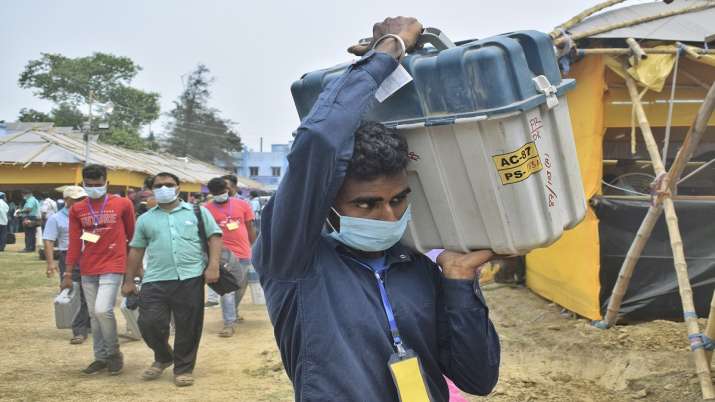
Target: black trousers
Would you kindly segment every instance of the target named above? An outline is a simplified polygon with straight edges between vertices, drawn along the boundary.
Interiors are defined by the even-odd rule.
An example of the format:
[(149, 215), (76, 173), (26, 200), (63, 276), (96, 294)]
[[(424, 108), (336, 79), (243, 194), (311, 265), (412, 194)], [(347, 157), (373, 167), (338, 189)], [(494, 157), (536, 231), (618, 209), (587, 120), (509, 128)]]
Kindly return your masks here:
[(4, 251), (6, 244), (8, 233), (8, 225), (0, 225), (0, 251)]
[(36, 235), (37, 231), (36, 226), (27, 227), (29, 226), (24, 226), (25, 240), (25, 251), (35, 251), (36, 247)]
[[(204, 312), (204, 280), (203, 275), (195, 278), (184, 280), (159, 281), (142, 284), (139, 296), (140, 300), (138, 324), (141, 334), (146, 344), (154, 351), (155, 361), (165, 363), (174, 361), (174, 375), (191, 373), (195, 366), (199, 344), (202, 335)], [(175, 335), (173, 352), (168, 342), (170, 331), (170, 320), (173, 313), (175, 324)]]

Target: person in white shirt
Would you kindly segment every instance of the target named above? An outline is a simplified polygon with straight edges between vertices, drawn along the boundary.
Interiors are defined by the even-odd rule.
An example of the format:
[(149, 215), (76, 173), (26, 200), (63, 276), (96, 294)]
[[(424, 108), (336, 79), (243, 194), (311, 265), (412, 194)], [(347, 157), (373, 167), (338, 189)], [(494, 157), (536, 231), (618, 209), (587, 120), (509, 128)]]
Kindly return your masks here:
[(9, 207), (5, 200), (5, 193), (0, 192), (0, 252), (4, 251), (7, 239), (8, 233), (8, 215)]
[(254, 222), (254, 226), (258, 231), (260, 227), (260, 219), (261, 219), (260, 215), (262, 207), (259, 198), (258, 192), (254, 191), (250, 191), (250, 204), (254, 214), (255, 219)]
[(48, 195), (43, 199), (40, 209), (42, 220), (42, 226), (43, 230), (49, 218), (54, 214), (58, 212), (58, 207), (56, 202)]

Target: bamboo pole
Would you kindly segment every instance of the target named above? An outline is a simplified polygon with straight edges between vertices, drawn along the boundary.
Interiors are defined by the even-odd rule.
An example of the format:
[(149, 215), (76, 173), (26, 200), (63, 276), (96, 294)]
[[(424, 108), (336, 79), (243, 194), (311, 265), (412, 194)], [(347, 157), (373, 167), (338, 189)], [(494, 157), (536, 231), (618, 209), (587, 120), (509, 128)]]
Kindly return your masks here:
[(694, 60), (698, 60), (701, 58), (701, 54), (700, 54), (695, 50), (698, 48), (693, 48), (691, 47), (678, 42), (678, 45), (682, 48), (685, 53), (686, 57), (687, 57)]
[[(587, 49), (578, 49), (578, 54), (582, 56), (587, 55), (612, 55), (616, 56), (621, 55), (629, 55), (633, 51), (629, 48), (589, 48)], [(678, 49), (669, 49), (641, 48), (646, 55), (653, 54), (678, 54)], [(705, 49), (694, 47), (689, 47), (692, 52), (699, 55), (711, 55), (715, 54), (715, 49)]]
[[(664, 18), (687, 13), (700, 11), (715, 7), (715, 3), (710, 2), (694, 6), (686, 7), (661, 13), (654, 15), (633, 19), (578, 33), (571, 36), (571, 40), (576, 41), (588, 37), (622, 28), (640, 24)], [(554, 44), (558, 47), (560, 47), (570, 39), (563, 36), (560, 36), (554, 39)]]
[[(708, 90), (700, 107), (697, 113), (693, 124), (688, 131), (679, 151), (663, 183), (674, 189), (677, 183), (699, 144), (707, 129), (709, 120), (715, 109), (715, 83), (713, 83)], [(676, 191), (671, 192), (676, 194)]]
[[(711, 300), (710, 310), (707, 322), (705, 332), (704, 330), (704, 335), (712, 339), (715, 338), (715, 290), (713, 296)], [(706, 355), (708, 364), (712, 364), (712, 359), (713, 351), (709, 350), (706, 350)]]
[(554, 28), (554, 29), (550, 34), (553, 39), (557, 38), (561, 33), (561, 31), (564, 31), (579, 23), (588, 17), (604, 9), (623, 2), (627, 0), (609, 0), (598, 4), (580, 13), (563, 23)]
[(640, 61), (647, 58), (647, 55), (634, 38), (627, 38), (626, 41), (631, 51), (633, 58), (633, 65), (639, 65)]
[[(700, 333), (696, 315), (690, 283), (677, 216), (672, 199), (666, 195), (663, 199), (663, 208), (665, 212), (667, 225), (672, 248), (676, 275), (678, 282), (683, 310), (689, 336), (694, 336)], [(650, 157), (653, 162), (654, 170), (658, 176), (665, 174), (665, 169), (662, 161), (646, 115), (639, 98), (636, 83), (630, 76), (625, 75), (625, 79), (637, 116), (639, 125)], [(710, 366), (707, 361), (704, 349), (700, 348), (693, 351), (697, 374), (700, 381), (701, 389), (704, 399), (715, 399), (715, 392), (710, 374)]]
[(624, 260), (610, 298), (605, 317), (602, 323), (597, 326), (605, 329), (615, 324), (624, 296), (628, 288), (629, 283), (636, 265), (659, 217), (662, 211), (662, 204), (650, 207), (643, 221), (640, 226)]
[[(661, 200), (656, 200), (656, 205), (651, 206), (639, 229), (623, 263), (609, 302), (604, 320), (595, 325), (601, 328), (607, 328), (615, 324), (620, 307), (634, 269), (643, 249), (662, 210)], [(675, 188), (685, 168), (689, 162), (702, 137), (707, 129), (710, 116), (715, 108), (715, 83), (709, 89), (697, 114), (693, 125), (689, 130), (669, 172), (664, 179), (664, 184), (674, 187), (671, 193), (676, 194)]]

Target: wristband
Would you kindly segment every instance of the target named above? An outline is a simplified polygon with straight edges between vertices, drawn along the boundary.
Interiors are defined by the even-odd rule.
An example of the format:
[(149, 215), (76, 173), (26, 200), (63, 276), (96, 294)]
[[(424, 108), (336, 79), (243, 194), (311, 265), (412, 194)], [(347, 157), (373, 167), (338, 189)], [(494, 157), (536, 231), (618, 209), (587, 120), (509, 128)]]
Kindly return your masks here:
[(64, 271), (63, 276), (70, 276), (73, 274), (70, 272), (65, 272)]
[(387, 38), (393, 38), (397, 40), (401, 47), (401, 54), (398, 58), (398, 62), (399, 61), (406, 55), (406, 46), (403, 39), (398, 35), (394, 34), (385, 34), (374, 42), (372, 49), (375, 49), (379, 43), (380, 43)]

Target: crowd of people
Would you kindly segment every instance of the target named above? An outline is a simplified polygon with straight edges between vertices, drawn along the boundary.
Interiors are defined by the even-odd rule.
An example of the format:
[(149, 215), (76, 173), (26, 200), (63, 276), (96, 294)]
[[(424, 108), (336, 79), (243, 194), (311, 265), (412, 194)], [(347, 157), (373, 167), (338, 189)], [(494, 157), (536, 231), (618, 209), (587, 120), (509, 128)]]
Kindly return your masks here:
[(37, 245), (37, 227), (43, 228), (50, 217), (61, 209), (63, 201), (58, 202), (51, 198), (49, 194), (41, 194), (39, 199), (34, 196), (31, 190), (25, 189), (20, 191), (22, 199), (22, 201), (13, 199), (6, 193), (0, 191), (0, 251), (4, 251), (5, 246), (9, 239), (14, 239), (9, 241), (14, 243), (15, 235), (21, 227), (25, 235), (25, 246), (22, 252), (34, 252)]
[[(59, 274), (61, 288), (76, 291), (80, 298), (80, 306), (73, 318), (71, 344), (85, 343), (91, 328), (94, 359), (82, 372), (89, 375), (105, 371), (112, 375), (119, 375), (124, 367), (114, 309), (120, 293), (125, 297), (121, 310), (138, 308), (138, 335), (154, 353), (154, 360), (141, 375), (146, 380), (158, 379), (166, 368), (173, 366), (175, 385), (183, 386), (193, 385), (193, 371), (203, 328), (204, 308), (220, 304), (224, 325), (218, 336), (232, 337), (240, 320), (239, 305), (247, 289), (252, 245), (258, 236), (254, 221), (261, 208), (257, 193), (251, 193), (252, 200), (245, 200), (239, 192), (237, 176), (227, 175), (209, 180), (209, 196), (188, 195), (189, 202), (183, 201), (180, 178), (166, 171), (147, 178), (143, 189), (122, 196), (108, 193), (108, 176), (106, 166), (88, 164), (82, 171), (82, 186), (65, 186), (60, 202), (44, 196), (40, 202), (29, 190), (21, 190), (24, 202), (14, 210), (5, 200), (6, 195), (0, 192), (0, 238), (7, 239), (9, 233), (18, 230), (9, 227), (10, 219), (17, 217), (25, 233), (25, 252), (35, 252), (37, 227), (41, 225), (47, 276)], [(219, 280), (219, 266), (236, 280), (238, 290), (219, 295), (209, 287), (209, 299), (205, 303), (205, 286)], [(174, 331), (174, 344), (169, 346), (169, 334)]]

